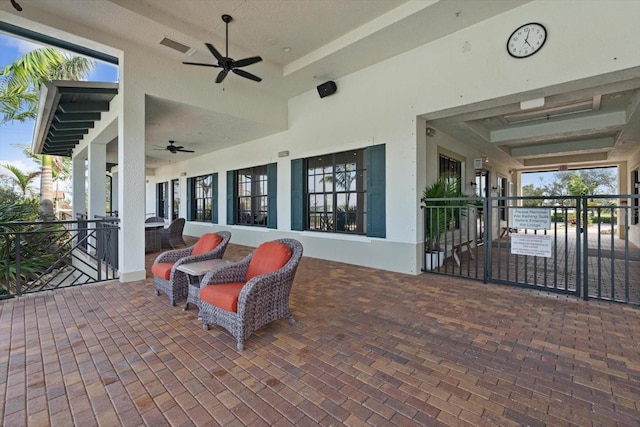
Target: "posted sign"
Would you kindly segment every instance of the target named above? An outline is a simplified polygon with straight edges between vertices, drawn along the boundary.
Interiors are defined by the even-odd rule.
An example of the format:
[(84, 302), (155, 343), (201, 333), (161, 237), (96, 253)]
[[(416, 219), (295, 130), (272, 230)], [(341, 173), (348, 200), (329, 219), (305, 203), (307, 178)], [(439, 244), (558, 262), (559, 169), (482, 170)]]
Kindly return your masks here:
[(511, 254), (546, 257), (549, 258), (552, 256), (552, 235), (525, 234), (521, 233), (515, 233), (511, 235)]
[(512, 216), (512, 227), (525, 229), (546, 230), (550, 229), (551, 225), (551, 209), (541, 208), (514, 208), (511, 210)]

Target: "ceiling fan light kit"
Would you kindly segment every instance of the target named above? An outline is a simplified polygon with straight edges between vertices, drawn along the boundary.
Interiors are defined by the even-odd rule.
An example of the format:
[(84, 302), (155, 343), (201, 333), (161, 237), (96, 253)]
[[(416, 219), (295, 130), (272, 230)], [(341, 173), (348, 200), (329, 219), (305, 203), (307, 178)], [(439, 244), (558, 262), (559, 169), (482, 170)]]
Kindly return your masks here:
[(178, 152), (194, 153), (195, 151), (186, 149), (182, 146), (179, 146), (175, 145), (174, 146), (175, 142), (174, 140), (170, 140), (168, 145), (167, 145), (165, 149), (173, 154), (175, 154)]
[(230, 57), (228, 47), (229, 43), (228, 30), (228, 25), (233, 19), (230, 15), (225, 14), (221, 17), (225, 25), (226, 42), (225, 43), (225, 57), (210, 43), (205, 43), (205, 45), (218, 62), (217, 64), (187, 62), (183, 61), (183, 64), (218, 68), (222, 69), (217, 76), (215, 82), (220, 84), (224, 80), (230, 71), (239, 76), (258, 82), (262, 80), (261, 78), (240, 68), (248, 66), (256, 63), (262, 61), (262, 57), (258, 56), (250, 57), (238, 60), (237, 61)]

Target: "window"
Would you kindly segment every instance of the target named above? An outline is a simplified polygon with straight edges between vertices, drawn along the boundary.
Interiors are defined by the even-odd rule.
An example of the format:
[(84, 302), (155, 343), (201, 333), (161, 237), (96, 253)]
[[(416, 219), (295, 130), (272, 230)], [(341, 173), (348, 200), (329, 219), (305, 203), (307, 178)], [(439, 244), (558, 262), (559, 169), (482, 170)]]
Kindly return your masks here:
[(237, 198), (237, 205), (235, 223), (239, 225), (260, 226), (266, 226), (268, 201), (267, 197), (268, 193), (267, 165), (238, 170), (236, 176)]
[(498, 196), (501, 197), (498, 201), (499, 213), (499, 219), (505, 221), (507, 220), (506, 198), (507, 196), (507, 179), (503, 177), (498, 177)]
[(339, 153), (320, 156), (306, 159), (307, 167), (307, 230), (347, 233), (366, 234), (366, 169), (363, 149)]
[(385, 145), (381, 144), (363, 149), (331, 154), (304, 159), (292, 159), (291, 164), (291, 229), (354, 234), (365, 234), (370, 237), (386, 238), (385, 153)]
[(461, 177), (462, 166), (461, 162), (457, 160), (444, 155), (440, 154), (439, 159), (439, 176), (452, 177)]
[(639, 210), (640, 206), (639, 200), (640, 188), (640, 171), (635, 169), (632, 173), (632, 183), (633, 195), (635, 196), (632, 201), (633, 205), (633, 211), (632, 224), (640, 224), (640, 217)]
[(216, 210), (217, 206), (217, 174), (205, 175), (187, 179), (188, 199), (188, 209), (187, 216), (190, 221), (207, 222), (217, 222)]
[(171, 182), (171, 188), (172, 210), (172, 220), (178, 219), (179, 215), (180, 199), (179, 184), (179, 180), (174, 178)]
[(168, 218), (168, 182), (163, 182), (156, 184), (156, 215), (164, 218)]

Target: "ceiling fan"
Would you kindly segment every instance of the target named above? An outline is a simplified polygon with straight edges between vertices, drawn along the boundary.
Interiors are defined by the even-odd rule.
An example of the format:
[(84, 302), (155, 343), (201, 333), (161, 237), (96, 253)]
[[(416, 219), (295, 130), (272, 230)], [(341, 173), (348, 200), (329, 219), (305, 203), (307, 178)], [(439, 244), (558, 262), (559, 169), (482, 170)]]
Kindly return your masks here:
[(184, 149), (184, 147), (183, 146), (175, 145), (174, 146), (175, 142), (174, 140), (169, 140), (169, 145), (163, 148), (164, 147), (159, 147), (155, 150), (166, 150), (172, 153), (172, 154), (176, 154), (178, 152), (194, 153), (196, 151)]
[(220, 18), (225, 22), (226, 28), (226, 56), (222, 56), (218, 50), (211, 43), (204, 43), (217, 60), (218, 64), (199, 63), (189, 62), (183, 62), (183, 64), (218, 68), (222, 68), (216, 79), (216, 83), (221, 83), (230, 71), (240, 76), (259, 82), (263, 79), (239, 68), (247, 66), (262, 61), (262, 57), (258, 56), (250, 57), (242, 59), (236, 61), (229, 57), (228, 50), (228, 24), (234, 19), (229, 15), (225, 14)]

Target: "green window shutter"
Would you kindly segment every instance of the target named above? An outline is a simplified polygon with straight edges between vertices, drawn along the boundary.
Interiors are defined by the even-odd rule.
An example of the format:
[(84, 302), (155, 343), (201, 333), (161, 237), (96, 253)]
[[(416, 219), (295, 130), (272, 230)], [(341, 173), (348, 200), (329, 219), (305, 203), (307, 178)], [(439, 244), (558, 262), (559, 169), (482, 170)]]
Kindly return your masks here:
[(164, 211), (163, 209), (164, 214), (163, 217), (165, 218), (169, 218), (169, 199), (168, 182), (164, 182), (166, 183), (163, 183), (164, 205)]
[(156, 204), (155, 214), (156, 216), (160, 216), (160, 185), (158, 182), (156, 185), (156, 199), (155, 206)]
[(232, 226), (235, 222), (235, 206), (236, 194), (235, 171), (227, 171), (227, 224)]
[(272, 163), (267, 165), (267, 228), (277, 228), (277, 163)]
[(187, 211), (186, 216), (187, 214), (187, 220), (193, 220), (194, 188), (194, 178), (187, 178), (187, 202), (186, 207)]
[(305, 183), (304, 174), (304, 159), (293, 159), (291, 162), (291, 230), (303, 231), (305, 222), (304, 219), (304, 181)]
[(372, 237), (378, 237), (382, 238), (386, 237), (386, 215), (385, 211), (386, 207), (385, 192), (385, 144), (368, 147), (366, 151), (367, 165), (367, 236)]
[(212, 223), (217, 224), (218, 222), (218, 204), (219, 206), (218, 199), (218, 173), (214, 173), (212, 176), (212, 202), (211, 200), (212, 206)]

